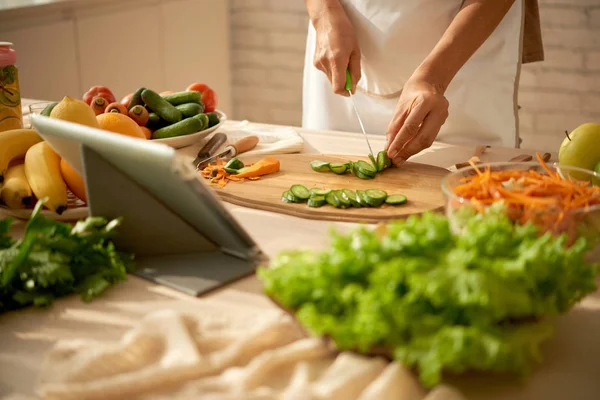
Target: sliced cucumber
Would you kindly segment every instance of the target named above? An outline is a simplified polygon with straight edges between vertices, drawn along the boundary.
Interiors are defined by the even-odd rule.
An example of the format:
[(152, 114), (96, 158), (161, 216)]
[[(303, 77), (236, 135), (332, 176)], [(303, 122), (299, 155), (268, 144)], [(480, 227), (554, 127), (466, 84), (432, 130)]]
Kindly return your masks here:
[(297, 198), (302, 201), (304, 201), (308, 200), (310, 196), (310, 192), (305, 186), (301, 185), (292, 185), (290, 189), (290, 192)]
[(307, 202), (308, 207), (312, 207), (316, 208), (321, 207), (326, 204), (326, 201), (325, 196), (319, 195), (314, 195), (309, 198), (308, 203)]
[(374, 176), (368, 175), (363, 174), (361, 171), (357, 170), (355, 173), (355, 176), (361, 179), (367, 180), (371, 179), (374, 179)]
[(295, 196), (289, 189), (288, 191), (284, 192), (281, 199), (288, 203), (302, 203), (303, 201)]
[(236, 170), (236, 171), (244, 167), (244, 163), (240, 160), (237, 158), (233, 158), (227, 162), (224, 167), (225, 169), (229, 168), (230, 169)]
[(288, 203), (294, 202), (289, 199), (290, 192), (289, 191), (284, 191), (282, 195), (282, 201)]
[(323, 189), (315, 188), (311, 188), (310, 191), (311, 197), (314, 196), (326, 196), (332, 190), (328, 189)]
[(311, 168), (315, 171), (318, 172), (325, 172), (330, 170), (330, 163), (319, 160), (315, 160), (310, 163)]
[(371, 165), (364, 161), (360, 160), (355, 163), (354, 164), (354, 168), (358, 174), (358, 172), (359, 172), (364, 175), (372, 177), (375, 177), (377, 170)]
[(359, 207), (361, 206), (359, 202), (358, 202), (356, 198), (356, 194), (354, 191), (347, 189), (342, 189), (342, 194), (347, 201), (354, 207)]
[(347, 164), (330, 164), (329, 167), (331, 171), (337, 174), (344, 174), (347, 170)]
[(357, 200), (362, 207), (369, 207), (370, 205), (368, 201), (367, 200), (366, 192), (361, 190), (360, 190), (356, 192), (357, 196)]
[(338, 200), (339, 204), (338, 208), (348, 208), (352, 205), (350, 201), (346, 197), (343, 193), (342, 190), (337, 190), (333, 191), (333, 193)]
[(406, 203), (407, 201), (407, 197), (401, 194), (392, 194), (394, 195), (390, 195), (386, 198), (385, 203), (391, 205), (401, 205)]
[(375, 171), (379, 171), (378, 166), (377, 160), (375, 158), (372, 154), (369, 154), (368, 156), (375, 170)]
[(234, 174), (238, 174), (239, 172), (239, 170), (238, 169), (230, 168), (226, 166), (225, 165), (224, 169), (227, 173)]
[(374, 207), (378, 207), (382, 205), (386, 199), (388, 194), (384, 191), (375, 189), (370, 189), (365, 192), (365, 197), (366, 201), (370, 206)]
[(388, 157), (387, 152), (388, 151), (382, 151), (378, 153), (377, 158), (377, 167), (378, 171), (382, 171), (386, 168), (388, 168), (392, 166), (392, 162), (390, 158)]
[(339, 208), (340, 206), (340, 202), (334, 191), (330, 191), (325, 197), (326, 202), (330, 205), (334, 207)]

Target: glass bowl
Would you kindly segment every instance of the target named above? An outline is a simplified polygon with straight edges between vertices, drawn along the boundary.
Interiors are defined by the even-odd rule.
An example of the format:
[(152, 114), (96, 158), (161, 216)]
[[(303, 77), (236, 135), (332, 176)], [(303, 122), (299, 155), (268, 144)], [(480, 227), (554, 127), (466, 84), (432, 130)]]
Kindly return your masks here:
[(31, 114), (36, 114), (38, 115), (50, 104), (56, 103), (54, 102), (48, 101), (50, 102), (39, 102), (33, 103), (28, 106)]
[[(600, 256), (600, 204), (579, 208), (565, 209), (557, 205), (547, 205), (538, 211), (528, 213), (526, 218), (540, 228), (541, 232), (550, 232), (555, 235), (568, 234), (568, 243), (572, 243), (577, 237), (584, 236), (595, 246), (593, 253), (595, 258)], [(464, 183), (462, 179), (478, 174), (473, 167), (466, 167), (447, 175), (442, 182), (442, 188), (446, 201), (446, 214), (453, 230), (459, 233), (467, 222), (469, 217), (484, 211), (498, 203), (483, 204), (455, 195), (455, 188)], [(600, 174), (592, 171), (574, 167), (560, 165), (556, 163), (547, 165), (550, 170), (559, 174), (562, 178), (588, 182), (600, 187)], [(496, 162), (477, 167), (482, 171), (488, 166), (492, 172), (515, 170), (527, 171), (532, 170), (544, 175), (548, 175), (543, 166), (536, 162), (525, 162), (521, 163), (509, 162)], [(521, 223), (526, 222), (522, 211), (517, 208), (507, 208), (506, 211), (513, 221)]]

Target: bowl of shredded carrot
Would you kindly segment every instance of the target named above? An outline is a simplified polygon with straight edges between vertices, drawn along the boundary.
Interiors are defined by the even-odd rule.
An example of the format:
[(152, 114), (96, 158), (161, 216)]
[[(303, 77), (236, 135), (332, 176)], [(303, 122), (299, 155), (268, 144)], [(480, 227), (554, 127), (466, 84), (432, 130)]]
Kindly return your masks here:
[[(515, 223), (524, 224), (530, 222), (539, 227), (541, 232), (550, 232), (557, 235), (567, 234), (569, 243), (575, 241), (577, 237), (584, 235), (600, 245), (600, 174), (584, 169), (557, 164), (547, 165), (538, 153), (536, 162), (504, 162), (479, 165), (473, 164), (448, 175), (441, 184), (447, 201), (446, 212), (455, 230), (459, 230), (470, 214), (485, 212), (491, 207), (501, 207)], [(572, 178), (574, 173), (580, 178), (585, 176), (585, 180)]]

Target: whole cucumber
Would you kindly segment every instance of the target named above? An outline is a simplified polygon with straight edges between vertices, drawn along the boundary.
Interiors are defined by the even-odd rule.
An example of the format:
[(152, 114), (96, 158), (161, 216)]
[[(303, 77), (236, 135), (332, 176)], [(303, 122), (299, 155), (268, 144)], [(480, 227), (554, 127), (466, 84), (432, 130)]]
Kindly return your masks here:
[(182, 114), (184, 118), (192, 117), (201, 113), (205, 110), (204, 109), (203, 105), (196, 103), (187, 103), (176, 106), (176, 107)]
[(171, 104), (175, 106), (187, 103), (200, 103), (201, 99), (201, 93), (196, 91), (184, 91), (180, 92), (169, 94), (162, 97)]
[(155, 130), (163, 127), (167, 125), (168, 125), (168, 123), (160, 118), (157, 113), (151, 112), (150, 111), (148, 121), (146, 125), (149, 129), (151, 129)]
[(164, 120), (172, 124), (182, 121), (182, 116), (181, 112), (170, 103), (164, 99), (157, 93), (149, 89), (144, 89), (142, 92), (141, 97), (145, 104), (154, 112)]
[(195, 117), (191, 117), (183, 120), (174, 124), (161, 128), (153, 132), (152, 139), (162, 139), (169, 138), (186, 135), (198, 132), (202, 130), (202, 121)]
[(204, 130), (208, 128), (209, 126), (209, 116), (208, 118), (207, 114), (201, 113), (193, 117), (194, 118), (199, 120), (202, 124), (202, 126), (200, 130)]
[(127, 107), (128, 111), (132, 108), (137, 105), (144, 105), (144, 103), (141, 96), (143, 91), (146, 89), (142, 87), (136, 90), (133, 94), (131, 99)]
[(218, 124), (219, 124), (220, 120), (219, 117), (216, 112), (209, 112), (207, 114), (209, 121), (209, 127), (212, 127)]

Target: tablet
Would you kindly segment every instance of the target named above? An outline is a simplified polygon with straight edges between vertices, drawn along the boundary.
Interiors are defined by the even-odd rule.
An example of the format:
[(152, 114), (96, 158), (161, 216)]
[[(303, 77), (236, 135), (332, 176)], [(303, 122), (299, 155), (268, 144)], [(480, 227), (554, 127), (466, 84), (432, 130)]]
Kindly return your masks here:
[(107, 132), (102, 130), (39, 115), (31, 115), (32, 125), (56, 152), (85, 177), (90, 215), (110, 218), (123, 217), (123, 223), (115, 240), (117, 247), (136, 254), (138, 275), (192, 294), (197, 295), (254, 272), (257, 263), (263, 260), (263, 254), (252, 239), (225, 208), (220, 200), (187, 158), (179, 156), (173, 148), (162, 144)]

